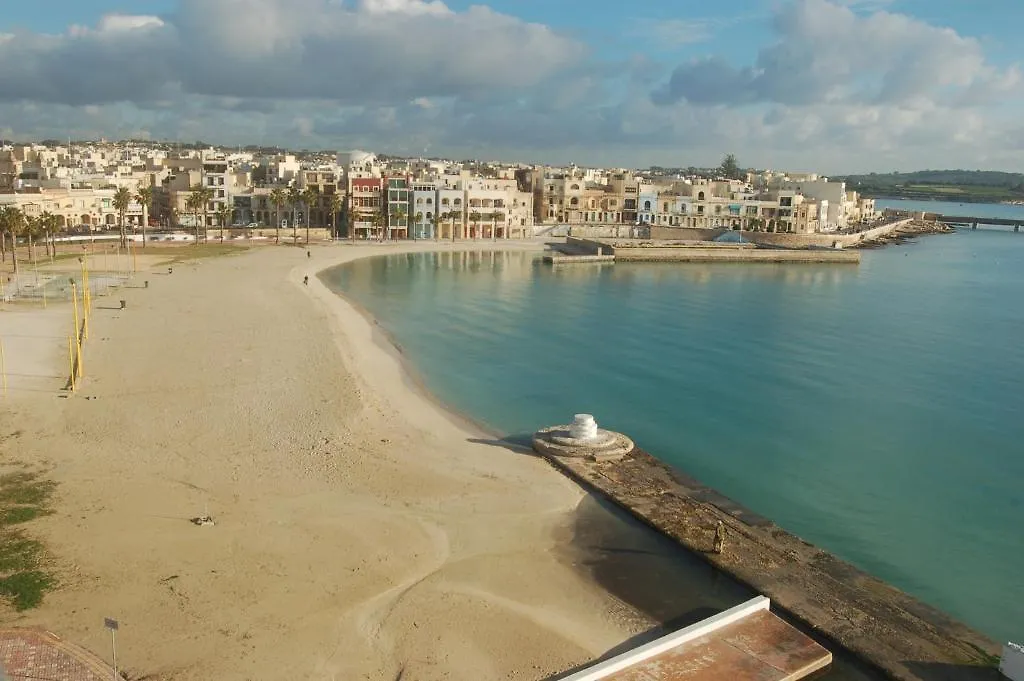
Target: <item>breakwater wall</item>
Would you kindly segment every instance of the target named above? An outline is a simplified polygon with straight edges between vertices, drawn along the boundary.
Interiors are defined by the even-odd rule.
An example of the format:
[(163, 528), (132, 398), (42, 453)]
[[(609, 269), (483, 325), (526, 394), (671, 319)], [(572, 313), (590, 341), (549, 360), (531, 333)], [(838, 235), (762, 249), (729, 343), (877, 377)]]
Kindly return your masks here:
[(754, 243), (724, 243), (686, 240), (676, 241), (614, 240), (599, 240), (567, 236), (565, 245), (560, 250), (573, 256), (603, 256), (603, 260), (613, 260), (617, 262), (750, 262), (783, 263), (860, 263), (860, 253), (854, 250), (823, 248), (760, 248)]
[[(775, 525), (710, 488), (663, 463), (637, 447), (620, 461), (598, 461), (582, 456), (545, 456), (555, 467), (590, 490), (595, 490), (650, 526), (706, 560), (710, 564), (771, 599), (775, 607), (897, 681), (996, 681), (1002, 677), (997, 670), (999, 648), (996, 643), (952, 618)], [(715, 529), (720, 520), (727, 529), (722, 553), (713, 552)]]
[[(742, 231), (738, 232), (748, 242), (761, 245), (789, 248), (805, 248), (812, 247), (833, 248), (837, 245), (841, 247), (852, 247), (891, 234), (912, 220), (908, 217), (859, 232), (849, 234), (831, 233), (798, 234)], [(731, 230), (724, 228), (716, 230), (653, 226), (650, 229), (650, 238), (654, 240), (680, 240), (705, 241), (713, 239)]]

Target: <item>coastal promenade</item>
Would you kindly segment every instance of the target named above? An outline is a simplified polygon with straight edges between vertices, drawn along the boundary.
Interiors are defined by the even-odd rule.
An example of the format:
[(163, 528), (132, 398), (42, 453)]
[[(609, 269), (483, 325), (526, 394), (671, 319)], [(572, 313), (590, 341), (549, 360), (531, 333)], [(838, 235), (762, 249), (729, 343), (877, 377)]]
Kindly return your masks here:
[[(647, 524), (755, 590), (771, 598), (772, 603), (816, 633), (824, 636), (897, 681), (995, 681), (1001, 678), (997, 668), (999, 648), (996, 643), (933, 608), (795, 536), (691, 478), (673, 470), (637, 447), (621, 461), (598, 461), (581, 457), (547, 456), (556, 467), (585, 486), (598, 491)], [(725, 524), (726, 538), (722, 553), (713, 552), (715, 529), (720, 521)]]

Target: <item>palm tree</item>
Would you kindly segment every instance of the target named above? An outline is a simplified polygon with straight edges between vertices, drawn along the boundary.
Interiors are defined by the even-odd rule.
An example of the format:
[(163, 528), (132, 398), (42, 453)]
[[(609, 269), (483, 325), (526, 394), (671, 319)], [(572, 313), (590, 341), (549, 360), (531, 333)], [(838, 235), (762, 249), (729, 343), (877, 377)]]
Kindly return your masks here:
[(35, 243), (36, 237), (40, 235), (42, 231), (41, 222), (41, 216), (26, 216), (24, 226), (24, 233), (27, 239), (27, 245), (29, 256), (29, 260), (34, 264), (36, 260), (35, 255)]
[(313, 186), (308, 186), (302, 193), (302, 200), (306, 207), (306, 223), (305, 242), (308, 247), (309, 244), (310, 223), (313, 207), (319, 205), (320, 193), (318, 189)]
[(198, 243), (198, 224), (199, 202), (199, 197), (198, 192), (194, 191), (186, 197), (185, 204), (186, 211), (192, 214), (193, 220), (193, 226), (195, 233), (196, 243)]
[(303, 199), (302, 192), (298, 187), (293, 185), (288, 188), (288, 200), (291, 206), (292, 212), (292, 218), (293, 244), (297, 242), (297, 227), (296, 220), (297, 210)]
[[(48, 211), (43, 211), (39, 218), (39, 222), (44, 240), (45, 249), (47, 258), (51, 256), (51, 235), (56, 229), (58, 220), (56, 216)], [(55, 255), (55, 247), (52, 255)]]
[(144, 186), (139, 188), (136, 194), (136, 200), (141, 204), (143, 213), (142, 218), (142, 230), (143, 248), (146, 248), (146, 230), (148, 226), (149, 211), (152, 203), (153, 193), (153, 188), (148, 186)]
[(275, 237), (276, 243), (280, 243), (280, 234), (281, 208), (286, 204), (288, 199), (285, 191), (280, 188), (276, 188), (269, 194), (269, 201), (275, 208), (276, 213), (275, 230)]
[(356, 234), (356, 226), (358, 218), (358, 213), (354, 197), (349, 197), (346, 202), (346, 218), (349, 229), (349, 238), (355, 238)]
[(479, 238), (479, 235), (477, 231), (477, 226), (482, 216), (478, 211), (472, 211), (469, 216), (472, 223), (474, 227), (474, 232), (475, 238)]
[(330, 212), (331, 224), (332, 240), (337, 238), (337, 216), (340, 211), (342, 203), (341, 198), (337, 192), (330, 194), (327, 200), (328, 208)]
[(406, 211), (402, 206), (397, 206), (392, 215), (395, 221), (396, 225), (400, 225), (401, 222), (406, 221), (406, 236), (408, 236), (408, 228), (407, 215)]
[(417, 226), (423, 221), (424, 217), (424, 215), (422, 211), (417, 211), (414, 217), (414, 221)]
[(382, 208), (374, 213), (372, 220), (372, 224), (375, 232), (379, 232), (382, 239), (383, 229), (387, 223), (385, 211), (386, 209), (382, 207)]
[(502, 217), (502, 214), (496, 211), (488, 212), (485, 217), (491, 222), (491, 236), (492, 240), (496, 240), (496, 226), (498, 219)]
[(119, 224), (120, 244), (122, 248), (126, 248), (126, 241), (125, 216), (132, 199), (131, 192), (125, 187), (119, 187), (114, 194), (112, 202), (113, 207), (117, 210), (119, 218)]
[(460, 211), (453, 211), (446, 212), (445, 217), (451, 221), (450, 235), (453, 242), (456, 240), (455, 231), (455, 225), (456, 219), (460, 217)]
[(227, 225), (232, 219), (234, 211), (231, 207), (226, 205), (215, 213), (220, 226), (220, 241), (223, 245), (224, 239), (224, 230)]
[(196, 237), (196, 246), (199, 242), (199, 228), (198, 215), (201, 210), (203, 218), (202, 223), (204, 234), (204, 241), (207, 221), (208, 207), (209, 202), (213, 199), (213, 189), (200, 185), (196, 185), (191, 188), (189, 197), (186, 202), (186, 206), (192, 210), (196, 219), (195, 229)]
[(6, 206), (0, 209), (0, 227), (5, 233), (10, 235), (13, 272), (16, 276), (18, 274), (17, 249), (17, 236), (25, 223), (25, 216), (18, 207)]
[(440, 235), (439, 230), (442, 218), (441, 214), (435, 213), (430, 220), (432, 227), (432, 238), (435, 240), (439, 239)]

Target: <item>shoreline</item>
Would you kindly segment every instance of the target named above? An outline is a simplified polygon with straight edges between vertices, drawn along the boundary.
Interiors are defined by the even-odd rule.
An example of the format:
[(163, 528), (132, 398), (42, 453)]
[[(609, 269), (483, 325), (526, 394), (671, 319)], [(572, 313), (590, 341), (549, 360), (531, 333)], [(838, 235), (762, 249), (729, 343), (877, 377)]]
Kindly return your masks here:
[[(546, 675), (538, 678), (550, 678), (548, 674), (560, 672), (559, 666), (574, 655), (579, 656), (578, 649), (589, 649), (589, 658), (585, 662), (624, 645), (626, 641), (635, 641), (637, 636), (642, 638), (651, 621), (662, 617), (646, 610), (635, 601), (655, 596), (655, 604), (666, 605), (657, 599), (669, 599), (671, 607), (689, 608), (687, 603), (698, 603), (697, 607), (720, 607), (718, 601), (709, 606), (706, 600), (715, 594), (689, 593), (696, 585), (690, 582), (683, 583), (682, 578), (664, 580), (658, 594), (645, 591), (644, 586), (639, 587), (639, 596), (625, 597), (622, 582), (625, 573), (634, 576), (647, 574), (687, 574), (684, 568), (675, 564), (680, 554), (667, 549), (653, 558), (652, 544), (644, 545), (648, 548), (638, 551), (631, 568), (595, 566), (595, 560), (625, 559), (633, 554), (621, 548), (623, 544), (651, 541), (651, 536), (635, 532), (634, 526), (619, 524), (620, 533), (610, 532), (614, 520), (607, 511), (595, 510), (590, 522), (605, 523), (609, 538), (593, 540), (580, 527), (586, 524), (581, 518), (589, 512), (580, 506), (589, 504), (588, 500), (600, 499), (561, 475), (551, 476), (549, 463), (539, 457), (509, 457), (508, 454), (489, 457), (480, 443), (471, 439), (479, 430), (471, 419), (460, 420), (458, 411), (448, 407), (434, 397), (421, 381), (417, 382), (414, 370), (415, 367), (396, 346), (391, 345), (387, 332), (354, 302), (330, 290), (318, 274), (332, 267), (370, 256), (420, 252), (542, 250), (543, 242), (535, 241), (475, 245), (471, 243), (439, 244), (427, 243), (376, 247), (368, 251), (343, 245), (313, 248), (314, 258), (307, 260), (303, 252), (281, 252), (251, 253), (240, 256), (249, 260), (240, 260), (236, 267), (226, 260), (218, 263), (184, 263), (175, 269), (183, 272), (172, 279), (161, 281), (157, 278), (155, 289), (178, 286), (177, 308), (170, 310), (195, 315), (188, 296), (180, 292), (180, 285), (191, 285), (189, 277), (206, 275), (205, 270), (214, 270), (224, 276), (231, 276), (233, 270), (243, 270), (243, 280), (248, 286), (261, 277), (267, 279), (260, 292), (273, 291), (288, 306), (280, 309), (309, 323), (316, 322), (319, 329), (323, 322), (323, 339), (312, 333), (307, 339), (314, 342), (319, 357), (324, 350), (331, 350), (331, 357), (321, 357), (339, 365), (355, 380), (355, 402), (343, 400), (341, 404), (358, 411), (356, 422), (345, 427), (358, 437), (351, 447), (346, 445), (344, 457), (363, 457), (366, 461), (360, 465), (370, 471), (370, 485), (365, 491), (359, 486), (348, 492), (358, 495), (350, 502), (344, 485), (339, 488), (337, 479), (333, 474), (314, 484), (311, 490), (287, 477), (283, 481), (269, 480), (270, 487), (254, 486), (242, 492), (248, 498), (238, 504), (238, 492), (241, 491), (237, 482), (225, 485), (223, 474), (197, 458), (192, 464), (201, 466), (200, 471), (180, 469), (184, 459), (177, 460), (171, 465), (150, 460), (132, 475), (131, 463), (139, 455), (137, 442), (131, 442), (124, 460), (114, 458), (113, 476), (125, 476), (114, 480), (114, 487), (102, 486), (97, 478), (92, 459), (99, 454), (100, 446), (83, 452), (83, 458), (77, 450), (71, 460), (60, 461), (60, 456), (53, 457), (61, 469), (71, 465), (78, 485), (99, 485), (97, 495), (87, 494), (82, 501), (69, 499), (69, 510), (60, 514), (68, 515), (63, 521), (70, 522), (72, 534), (67, 537), (80, 545), (87, 538), (74, 539), (79, 531), (75, 527), (83, 527), (76, 519), (81, 509), (83, 521), (100, 511), (101, 528), (114, 521), (116, 531), (97, 529), (105, 539), (118, 532), (125, 532), (125, 542), (129, 536), (134, 547), (138, 538), (146, 548), (128, 551), (131, 558), (126, 566), (121, 566), (117, 560), (115, 574), (122, 573), (126, 581), (130, 573), (140, 572), (140, 561), (155, 560), (146, 553), (163, 546), (160, 542), (146, 545), (148, 537), (139, 537), (134, 534), (147, 527), (139, 518), (130, 518), (136, 531), (124, 531), (120, 512), (116, 516), (108, 515), (111, 510), (122, 509), (122, 512), (131, 512), (131, 508), (137, 514), (140, 507), (151, 513), (163, 506), (180, 504), (183, 495), (192, 509), (198, 504), (202, 511), (202, 498), (215, 500), (213, 511), (219, 526), (215, 529), (160, 530), (156, 539), (166, 540), (170, 536), (178, 546), (183, 541), (197, 545), (210, 552), (210, 547), (206, 546), (205, 533), (214, 536), (223, 531), (231, 532), (235, 524), (245, 524), (243, 518), (248, 512), (258, 515), (256, 527), (270, 532), (289, 547), (289, 563), (271, 563), (280, 574), (282, 586), (294, 588), (306, 564), (302, 561), (326, 560), (339, 563), (339, 557), (329, 549), (336, 539), (315, 553), (310, 545), (310, 557), (301, 554), (292, 555), (291, 548), (296, 540), (290, 510), (297, 503), (286, 495), (283, 504), (273, 497), (282, 493), (276, 490), (282, 486), (302, 495), (313, 494), (314, 504), (308, 510), (312, 513), (311, 520), (321, 523), (339, 513), (343, 519), (353, 514), (371, 514), (357, 517), (371, 527), (382, 519), (373, 517), (380, 512), (386, 521), (385, 528), (392, 518), (414, 518), (416, 526), (433, 527), (442, 521), (442, 505), (449, 501), (431, 497), (429, 493), (414, 488), (385, 487), (385, 497), (373, 496), (380, 484), (375, 480), (380, 477), (379, 469), (389, 475), (397, 474), (402, 466), (413, 470), (403, 471), (403, 475), (422, 486), (419, 476), (440, 466), (442, 475), (450, 475), (449, 485), (438, 487), (437, 495), (450, 488), (455, 500), (453, 508), (461, 514), (483, 514), (483, 521), (489, 524), (499, 521), (499, 529), (510, 518), (525, 512), (512, 497), (528, 496), (534, 491), (516, 485), (533, 484), (548, 491), (545, 497), (549, 503), (558, 502), (540, 510), (531, 508), (522, 519), (532, 518), (534, 524), (540, 520), (540, 530), (516, 540), (525, 542), (519, 550), (541, 555), (552, 553), (560, 556), (559, 562), (576, 577), (570, 579), (563, 571), (543, 564), (523, 563), (538, 568), (536, 577), (553, 581), (549, 586), (530, 582), (530, 585), (518, 584), (511, 573), (501, 577), (510, 558), (503, 553), (501, 540), (487, 550), (498, 550), (492, 557), (488, 554), (488, 568), (497, 571), (500, 587), (490, 591), (478, 586), (461, 586), (457, 592), (461, 599), (469, 595), (482, 598), (505, 613), (496, 629), (483, 629), (497, 635), (512, 637), (512, 640), (528, 640), (522, 637), (537, 636), (537, 641), (526, 645), (530, 650), (521, 650), (515, 658), (508, 660), (494, 650), (494, 678), (501, 678), (498, 669), (518, 670), (521, 673), (525, 660), (540, 659), (541, 652), (554, 657), (542, 663)], [(448, 575), (439, 580), (441, 586), (452, 582), (459, 584), (466, 579), (459, 566), (479, 559), (472, 550), (469, 555), (461, 555), (458, 545), (467, 541), (463, 535), (468, 531), (471, 538), (479, 530), (471, 531), (463, 526), (470, 518), (457, 518), (444, 521), (456, 524), (442, 531), (443, 534), (452, 532), (451, 538), (430, 550), (438, 552), (432, 560), (440, 560), (440, 565), (420, 566), (415, 578), (396, 577), (397, 586), (389, 580), (389, 589), (365, 602), (355, 601), (357, 622), (371, 616), (376, 631), (391, 631), (398, 642), (412, 635), (417, 623), (406, 612), (396, 623), (394, 614), (404, 600), (423, 604), (423, 599), (429, 597), (440, 575)], [(28, 621), (67, 622), (59, 631), (67, 631), (70, 639), (86, 642), (94, 650), (102, 650), (102, 637), (97, 637), (88, 622), (96, 617), (100, 610), (117, 615), (127, 609), (131, 613), (133, 607), (130, 598), (102, 598), (104, 589), (98, 589), (99, 593), (80, 594), (74, 603), (87, 614), (84, 623), (81, 617), (66, 613), (57, 614), (51, 609), (60, 603), (50, 604), (50, 609), (35, 616), (29, 614)], [(118, 379), (127, 380), (135, 367), (121, 369), (122, 359), (114, 353), (104, 361), (102, 344), (89, 350), (100, 355), (100, 362), (92, 362), (93, 357), (90, 357), (90, 366), (99, 367), (85, 387), (94, 396), (86, 399), (99, 399), (103, 409), (118, 410)], [(358, 642), (341, 643), (341, 631), (347, 631), (348, 614), (345, 610), (340, 620), (314, 618), (329, 626), (328, 633), (337, 632), (325, 642), (322, 631), (318, 636), (311, 636), (313, 642), (302, 639), (302, 650), (316, 649), (317, 645), (342, 647), (353, 646), (358, 649)], [(159, 576), (162, 584), (164, 578), (174, 578), (176, 586), (171, 594), (190, 594), (196, 586), (180, 566), (170, 577), (166, 573), (175, 569), (156, 561), (157, 574), (153, 572), (154, 568), (142, 569), (141, 573), (150, 577)], [(167, 664), (183, 664), (192, 654), (180, 650), (173, 654), (175, 646), (167, 646), (168, 651), (149, 652), (148, 657), (155, 658), (146, 667), (150, 673), (154, 668), (166, 669)], [(89, 568), (90, 554), (103, 552), (102, 547), (78, 547), (84, 552), (74, 557), (74, 551), (69, 551), (68, 559), (74, 561), (77, 574), (81, 562), (83, 575), (76, 575), (69, 587), (73, 591), (82, 578), (95, 572)], [(128, 622), (137, 627), (142, 624), (143, 612), (149, 612), (149, 600), (155, 598), (157, 615), (169, 604), (148, 586), (137, 594), (143, 600), (142, 611), (133, 620), (130, 614), (124, 617)], [(316, 408), (323, 413), (309, 425), (305, 421), (295, 424), (316, 436), (319, 422), (346, 421), (348, 416), (340, 410)], [(159, 295), (131, 289), (125, 292), (131, 301), (125, 319), (129, 319), (146, 306), (146, 296)], [(395, 648), (399, 643), (390, 643), (387, 649), (375, 650), (375, 656), (383, 656), (385, 661), (371, 664), (385, 665), (393, 660), (410, 659), (408, 652)], [(224, 451), (226, 443), (222, 438), (202, 438), (194, 446), (202, 453), (206, 448), (220, 453), (218, 458), (231, 455)], [(346, 386), (305, 387), (297, 395), (305, 396), (308, 392), (314, 398), (349, 389)], [(232, 567), (232, 558), (214, 551), (210, 557), (217, 569), (213, 572), (224, 571), (226, 562), (228, 571), (241, 571), (241, 566)], [(221, 679), (251, 678), (252, 671), (247, 676), (238, 669), (239, 664), (225, 669), (223, 665), (230, 661), (223, 661), (218, 671)], [(266, 333), (268, 329), (262, 327), (233, 329), (232, 334), (246, 344), (251, 343), (252, 333)], [(233, 595), (235, 587), (223, 593), (207, 589), (204, 591), (212, 600), (211, 606), (219, 603), (225, 610), (233, 607), (222, 602)], [(452, 628), (479, 623), (475, 618), (483, 615), (475, 610), (449, 622)], [(155, 489), (148, 478), (175, 475), (182, 479), (171, 481), (174, 493), (169, 496), (162, 482)], [(82, 426), (85, 416), (97, 409), (75, 399), (73, 405), (82, 412), (74, 416), (73, 422)], [(298, 598), (299, 604), (306, 602), (317, 609), (330, 611), (335, 607), (321, 602), (324, 596)], [(300, 409), (308, 409), (302, 402), (289, 403), (289, 392), (279, 396), (277, 390), (271, 393), (282, 408), (293, 406)], [(117, 313), (104, 315), (97, 320), (97, 332), (100, 337), (108, 332), (104, 330), (104, 324), (109, 328), (112, 319), (121, 318)], [(418, 544), (417, 535), (426, 531), (428, 536), (437, 532), (434, 530), (419, 529), (405, 538), (404, 543)], [(255, 586), (272, 594), (276, 589), (274, 583), (250, 579)], [(318, 670), (339, 669), (329, 656), (318, 662)], [(377, 599), (383, 598), (382, 604), (387, 606), (385, 619), (377, 622)], [(73, 488), (64, 486), (67, 474), (63, 470), (60, 489), (67, 490), (69, 496), (81, 496)], [(622, 605), (646, 614), (647, 620), (638, 620), (623, 608)], [(375, 433), (396, 440), (383, 446), (376, 445)], [(331, 565), (317, 567), (326, 573), (320, 578), (329, 580), (323, 584), (331, 584)], [(166, 456), (166, 442), (157, 438), (159, 456)], [(218, 666), (209, 661), (201, 666), (204, 675)], [(307, 271), (313, 280), (308, 288), (302, 285), (302, 277)], [(246, 618), (236, 619), (229, 629), (245, 626)], [(125, 505), (125, 493), (118, 484), (128, 485), (127, 497), (131, 497), (132, 504)], [(299, 560), (298, 570), (294, 576), (286, 565)], [(308, 312), (300, 309), (302, 300), (313, 300)], [(235, 362), (247, 362), (243, 345)], [(273, 265), (270, 275), (258, 268), (258, 264)], [(522, 452), (505, 441), (500, 443), (501, 448)], [(316, 479), (322, 478), (319, 464), (311, 471)], [(659, 559), (656, 570), (642, 561)], [(666, 585), (679, 589), (670, 596), (665, 593)], [(416, 676), (415, 669), (425, 668), (413, 666), (401, 667)], [(559, 619), (559, 616), (575, 612), (575, 619)], [(223, 616), (212, 614), (209, 621), (220, 622)], [(168, 305), (156, 298), (152, 308)], [(594, 573), (605, 569), (606, 579), (603, 580)], [(216, 647), (207, 651), (207, 654), (221, 656)], [(456, 653), (465, 646), (451, 642)], [(266, 643), (279, 641), (279, 634), (273, 635)], [(394, 589), (400, 589), (393, 604), (391, 594)], [(228, 497), (233, 490), (236, 498), (233, 506)], [(403, 449), (417, 452), (412, 460)], [(165, 398), (176, 394), (172, 384)], [(340, 558), (342, 565), (349, 565), (351, 558)], [(478, 496), (483, 506), (476, 506), (472, 499)], [(363, 545), (356, 543), (354, 552), (358, 555)], [(304, 356), (294, 368), (309, 362)], [(558, 537), (570, 536), (570, 546)], [(388, 678), (387, 674), (374, 674), (371, 678)], [(148, 635), (165, 636), (161, 629)], [(861, 677), (834, 677), (831, 671), (826, 678), (861, 678)], [(575, 594), (577, 602), (563, 602)], [(347, 577), (335, 575), (341, 585)], [(375, 501), (385, 504), (373, 511)], [(252, 299), (253, 291), (245, 291), (247, 299)], [(554, 652), (552, 646), (559, 644), (562, 650)], [(318, 537), (323, 530), (315, 530), (312, 537)], [(278, 630), (291, 626), (287, 620)], [(547, 530), (552, 532), (550, 539), (544, 539)], [(402, 423), (393, 423), (393, 413)], [(531, 605), (527, 605), (540, 596), (542, 600)], [(506, 496), (493, 500), (487, 495)], [(194, 555), (190, 562), (203, 561)], [(202, 282), (217, 281), (207, 276)], [(480, 678), (490, 678), (488, 674), (478, 674)], [(307, 337), (303, 333), (294, 337), (297, 339)], [(425, 601), (437, 607), (438, 601)], [(360, 623), (359, 636), (365, 635)], [(684, 611), (670, 621), (686, 615)], [(175, 631), (174, 623), (170, 623), (169, 630)], [(286, 390), (293, 390), (287, 383), (283, 386)], [(332, 465), (344, 464), (342, 458)], [(166, 433), (175, 433), (177, 425)], [(309, 400), (309, 404), (316, 404), (318, 399)], [(202, 310), (195, 318), (202, 320)], [(547, 599), (543, 598), (544, 589), (547, 588)], [(280, 283), (275, 274), (281, 271)], [(392, 627), (385, 626), (387, 621), (392, 621)], [(172, 443), (179, 435), (171, 435)], [(179, 573), (186, 579), (178, 581)], [(115, 489), (118, 492), (113, 496), (109, 493)], [(89, 531), (89, 521), (83, 526)], [(300, 651), (292, 651), (290, 654), (298, 655)], [(210, 306), (207, 310), (215, 310), (216, 306)], [(140, 486), (133, 493), (130, 488)], [(579, 583), (586, 580), (590, 586)], [(118, 605), (108, 605), (108, 602), (116, 602)], [(285, 376), (286, 382), (294, 377)], [(141, 632), (133, 631), (132, 634), (137, 636)], [(275, 526), (281, 526), (281, 530), (274, 530)], [(56, 547), (63, 543), (54, 541)], [(273, 664), (283, 663), (274, 659)], [(370, 418), (370, 426), (364, 422)], [(567, 506), (565, 502), (576, 500)], [(384, 438), (379, 443), (388, 443)], [(260, 538), (265, 543), (269, 538)], [(553, 659), (560, 659), (562, 662), (554, 662)], [(123, 335), (117, 331), (112, 335)], [(468, 496), (468, 502), (461, 500)], [(414, 560), (412, 568), (418, 565)], [(479, 575), (473, 578), (474, 584)], [(492, 442), (482, 444), (500, 444)]]
[[(495, 246), (486, 246), (477, 242), (410, 243), (399, 242), (398, 244), (376, 247), (390, 250), (371, 253), (345, 254), (326, 263), (313, 262), (306, 266), (298, 266), (290, 276), (300, 288), (304, 276), (310, 277), (308, 291), (316, 301), (333, 312), (337, 311), (337, 301), (341, 301), (360, 317), (367, 327), (359, 333), (369, 332), (371, 344), (395, 364), (404, 385), (420, 400), (437, 414), (472, 436), (482, 436), (502, 440), (501, 432), (446, 403), (430, 390), (415, 363), (406, 356), (397, 341), (368, 309), (348, 296), (331, 290), (324, 280), (327, 271), (362, 259), (412, 253), (522, 251), (544, 253), (546, 241), (525, 241), (492, 242)], [(533, 451), (528, 447), (523, 445), (522, 450)]]
[[(407, 357), (399, 341), (377, 319), (370, 311), (352, 298), (341, 293), (332, 291), (324, 281), (325, 275), (329, 270), (347, 265), (361, 258), (354, 258), (340, 263), (330, 265), (316, 272), (315, 276), (309, 274), (311, 282), (316, 281), (327, 290), (327, 295), (339, 297), (365, 320), (371, 328), (372, 341), (375, 345), (399, 364), (409, 389), (419, 397), (440, 411), (456, 426), (472, 434), (501, 440), (501, 435), (499, 431), (446, 403), (429, 389), (425, 380), (413, 361)], [(387, 254), (373, 254), (362, 258), (387, 257)]]
[[(26, 524), (25, 531), (52, 549), (47, 561), (59, 582), (38, 608), (22, 613), (0, 608), (4, 625), (47, 628), (97, 654), (110, 648), (102, 617), (120, 620), (119, 665), (134, 678), (194, 679), (347, 678), (551, 678), (603, 655), (649, 629), (653, 624), (590, 577), (558, 539), (572, 533), (584, 491), (537, 457), (476, 437), (480, 433), (413, 388), (399, 352), (390, 353), (379, 329), (317, 279), (303, 287), (302, 273), (397, 249), (338, 247), (304, 249), (253, 249), (236, 257), (181, 262), (171, 275), (151, 276), (151, 287), (126, 287), (127, 309), (97, 306), (87, 351), (88, 376), (74, 396), (55, 391), (26, 396), (1, 407), (18, 420), (19, 432), (7, 434), (4, 462), (39, 461), (56, 486), (55, 512)], [(543, 248), (538, 243), (485, 245), (484, 249)], [(207, 514), (216, 522), (200, 528), (188, 519)], [(427, 243), (420, 250), (446, 250)], [(459, 251), (480, 249), (456, 243)]]
[[(628, 501), (625, 489), (616, 492), (606, 479), (602, 484), (595, 483), (593, 476), (557, 461), (552, 457), (544, 457), (551, 461), (552, 467), (577, 482), (587, 493), (589, 498), (601, 503), (610, 503), (637, 523), (633, 530), (642, 529), (655, 532), (658, 537), (670, 542), (688, 557), (706, 563), (714, 572), (714, 581), (724, 578), (753, 593), (769, 593), (773, 589), (741, 570), (737, 572), (726, 563), (712, 559), (695, 548), (694, 542), (669, 529), (660, 518), (654, 520)], [(835, 677), (870, 678), (877, 674), (884, 674), (890, 678), (930, 678), (930, 672), (917, 670), (907, 675), (907, 669), (900, 664), (878, 665), (878, 659), (867, 654), (862, 641), (845, 641), (845, 636), (836, 637), (834, 631), (811, 618), (801, 609), (793, 610), (777, 600), (782, 615), (803, 631), (830, 646), (837, 655)], [(901, 603), (909, 603), (906, 611), (918, 613), (929, 626), (949, 628), (950, 642), (961, 636), (968, 640), (958, 642), (965, 650), (978, 652), (975, 664), (996, 649), (987, 636), (967, 627), (947, 614), (920, 601), (882, 580), (843, 562), (841, 558), (828, 554), (831, 560), (843, 566), (842, 570), (858, 574), (858, 579), (877, 584)], [(938, 233), (948, 233), (953, 230), (929, 230), (917, 225), (909, 225), (896, 234), (871, 246), (876, 248), (892, 243), (900, 243), (915, 237)], [(445, 412), (457, 422), (462, 413), (434, 397), (422, 380), (417, 378), (415, 382), (423, 397)], [(390, 343), (397, 359), (411, 375), (416, 376), (416, 366), (399, 350), (397, 342), (384, 332), (384, 343)], [(341, 298), (360, 311), (370, 324), (383, 329), (370, 312), (343, 294), (327, 290), (330, 294)], [(694, 621), (684, 616), (667, 619), (666, 626), (684, 626)], [(660, 616), (627, 597), (625, 602), (657, 620)], [(604, 582), (595, 574), (593, 578), (613, 593), (614, 580)], [(793, 538), (793, 544), (811, 546), (798, 538)], [(733, 501), (724, 500), (726, 504), (743, 509)], [(988, 674), (988, 669), (977, 669), (977, 674)], [(775, 528), (787, 537), (792, 537), (784, 529)], [(675, 470), (659, 461), (658, 465), (666, 469)], [(688, 480), (684, 471), (674, 471)], [(656, 460), (642, 451), (641, 456)], [(491, 432), (496, 437), (503, 438), (502, 434)], [(778, 594), (770, 593), (774, 601)]]

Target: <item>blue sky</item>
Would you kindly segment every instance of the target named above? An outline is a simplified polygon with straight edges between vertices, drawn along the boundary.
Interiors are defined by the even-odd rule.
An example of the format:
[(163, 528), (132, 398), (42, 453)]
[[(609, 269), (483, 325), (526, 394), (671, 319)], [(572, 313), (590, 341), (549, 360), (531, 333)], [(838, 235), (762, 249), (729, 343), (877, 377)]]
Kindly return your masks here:
[(728, 3), (699, 3), (676, 0), (493, 0), (484, 4), (455, 0), (48, 0), (44, 3), (4, 3), (0, 26), (0, 137), (91, 136), (201, 139), (230, 144), (261, 143), (310, 148), (370, 148), (380, 151), (626, 166), (715, 163), (728, 151), (750, 165), (835, 172), (973, 166), (1024, 171), (1024, 50), (1015, 34), (1024, 23), (1024, 2), (1011, 0), (734, 0)]

